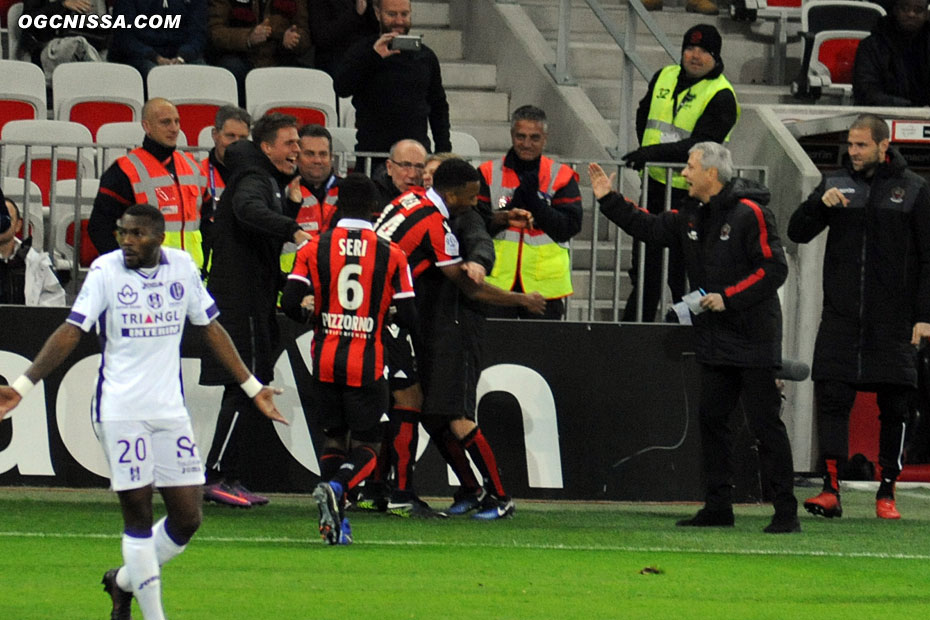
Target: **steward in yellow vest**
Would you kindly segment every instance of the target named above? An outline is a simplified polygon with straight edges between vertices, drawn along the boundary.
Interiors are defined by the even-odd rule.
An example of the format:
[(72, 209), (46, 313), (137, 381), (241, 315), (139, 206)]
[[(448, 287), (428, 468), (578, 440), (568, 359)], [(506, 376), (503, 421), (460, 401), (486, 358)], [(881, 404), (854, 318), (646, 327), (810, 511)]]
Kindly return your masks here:
[[(538, 292), (549, 301), (545, 318), (559, 319), (564, 311), (564, 298), (572, 294), (571, 266), (568, 241), (581, 230), (582, 216), (581, 198), (577, 182), (578, 176), (571, 168), (542, 155), (547, 137), (547, 124), (544, 111), (533, 106), (524, 106), (513, 112), (511, 133), (513, 148), (501, 159), (484, 162), (479, 168), (482, 178), (478, 207), (489, 221), (489, 232), (493, 237), (496, 256), (493, 270), (487, 277), (488, 282), (508, 291)], [(506, 308), (489, 309), (489, 316), (512, 316)]]
[[(683, 164), (688, 160), (688, 151), (696, 143), (708, 141), (722, 144), (727, 140), (740, 115), (740, 109), (732, 86), (723, 74), (724, 66), (721, 56), (722, 38), (712, 25), (700, 24), (689, 29), (683, 37), (681, 63), (664, 67), (654, 75), (637, 111), (636, 127), (641, 147), (621, 157), (628, 167), (641, 171), (647, 162), (663, 162)], [(654, 321), (663, 283), (661, 277), (662, 247), (647, 244), (645, 256), (645, 282), (643, 288), (642, 320)], [(666, 209), (667, 168), (655, 166), (648, 169), (648, 197), (645, 206), (650, 213), (659, 213)], [(685, 293), (685, 274), (676, 249), (670, 251), (668, 281), (674, 303)], [(633, 268), (630, 273), (634, 288), (627, 302), (623, 321), (636, 320), (639, 244), (635, 244)], [(671, 208), (675, 209), (687, 195), (687, 184), (677, 168), (672, 177)]]
[(148, 100), (143, 108), (142, 123), (145, 133), (143, 145), (117, 160), (102, 176), (88, 226), (88, 233), (97, 250), (102, 254), (119, 248), (114, 233), (117, 221), (129, 205), (146, 202), (160, 209), (166, 221), (166, 239), (164, 245), (185, 250), (193, 257), (199, 268), (203, 266), (200, 226), (200, 210), (207, 183), (201, 167), (190, 155), (176, 150), (180, 128), (178, 111), (171, 102), (161, 98)]

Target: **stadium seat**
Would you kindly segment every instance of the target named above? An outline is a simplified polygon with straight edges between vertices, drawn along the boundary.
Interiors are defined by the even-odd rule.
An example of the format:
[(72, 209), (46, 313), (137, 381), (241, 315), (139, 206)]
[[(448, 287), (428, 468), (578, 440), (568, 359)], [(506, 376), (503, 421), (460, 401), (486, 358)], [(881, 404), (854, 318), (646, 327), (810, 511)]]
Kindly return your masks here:
[(820, 33), (832, 31), (861, 31), (870, 33), (877, 20), (886, 14), (882, 6), (869, 2), (853, 0), (812, 0), (802, 5), (801, 24), (801, 34), (805, 40), (800, 73), (792, 85), (792, 92), (799, 99), (817, 99), (821, 92), (815, 92), (808, 80), (816, 37)]
[(336, 98), (331, 77), (323, 71), (305, 68), (285, 67), (268, 67), (251, 70), (247, 75), (245, 87), (247, 108), (254, 119), (270, 112), (280, 112), (296, 116), (300, 125), (314, 123), (329, 127), (338, 125), (338, 118), (336, 112)]
[[(117, 159), (132, 149), (142, 145), (145, 133), (140, 122), (115, 122), (101, 125), (96, 138), (99, 166), (101, 174)], [(188, 142), (182, 129), (178, 137), (178, 146), (187, 146)]]
[[(11, 141), (37, 145), (30, 148), (31, 169), (29, 178), (40, 187), (42, 194), (42, 203), (49, 206), (50, 200), (53, 158), (57, 160), (56, 180), (73, 179), (77, 174), (78, 161), (80, 161), (82, 177), (93, 178), (95, 174), (93, 142), (89, 130), (83, 125), (67, 121), (43, 120), (18, 120), (8, 122), (3, 128), (0, 137), (3, 141)], [(5, 176), (25, 178), (26, 170), (26, 147), (21, 145), (6, 145), (5, 150)]]
[(206, 147), (211, 150), (215, 145), (212, 135), (213, 125), (205, 127), (201, 130), (198, 136), (197, 142), (197, 146)]
[[(74, 246), (74, 208), (76, 200), (76, 180), (71, 179), (56, 182), (56, 204), (51, 207), (51, 228), (53, 240), (52, 246), (55, 253), (69, 263), (73, 260)], [(93, 204), (99, 188), (99, 179), (83, 179), (81, 185), (80, 211), (81, 215), (81, 231), (80, 266), (86, 268), (99, 255), (87, 232), (87, 227)]]
[(0, 185), (6, 198), (15, 201), (21, 214), (28, 223), (25, 234), (33, 237), (33, 247), (39, 251), (43, 251), (46, 246), (45, 231), (45, 221), (49, 215), (49, 207), (41, 205), (41, 189), (33, 182), (28, 183), (28, 197), (27, 194), (27, 185), (23, 179), (14, 177), (3, 177)]
[(476, 138), (466, 132), (456, 131), (450, 131), (450, 138), (452, 146), (452, 151), (456, 154), (466, 159), (480, 158), (480, 146)]
[(810, 65), (807, 78), (812, 98), (817, 99), (823, 92), (832, 92), (842, 95), (845, 104), (851, 101), (852, 94), (852, 80), (855, 57), (859, 42), (871, 33), (863, 31), (831, 31), (818, 32), (814, 40)]
[(351, 97), (342, 97), (338, 99), (339, 113), (339, 127), (345, 127), (354, 128), (355, 126), (356, 112)]
[(47, 113), (45, 76), (41, 69), (30, 62), (11, 60), (0, 60), (0, 76), (4, 76), (0, 83), (0, 133), (7, 122), (15, 120), (28, 120), (45, 119)]
[(228, 70), (218, 67), (203, 65), (167, 65), (154, 67), (146, 77), (148, 98), (162, 97), (171, 101), (178, 109), (181, 120), (181, 128), (186, 135), (199, 136), (202, 127), (214, 125), (216, 112), (224, 105), (237, 105), (238, 93), (235, 77)]
[(81, 123), (87, 127), (95, 139), (99, 127), (105, 123), (140, 120), (144, 97), (142, 77), (136, 69), (128, 65), (109, 63), (83, 62), (63, 63), (54, 69), (52, 80), (55, 119)]
[(24, 13), (24, 2), (18, 2), (11, 5), (6, 13), (7, 19), (7, 59), (14, 60), (21, 60), (22, 56), (18, 49), (22, 36), (21, 30), (18, 24), (19, 17)]

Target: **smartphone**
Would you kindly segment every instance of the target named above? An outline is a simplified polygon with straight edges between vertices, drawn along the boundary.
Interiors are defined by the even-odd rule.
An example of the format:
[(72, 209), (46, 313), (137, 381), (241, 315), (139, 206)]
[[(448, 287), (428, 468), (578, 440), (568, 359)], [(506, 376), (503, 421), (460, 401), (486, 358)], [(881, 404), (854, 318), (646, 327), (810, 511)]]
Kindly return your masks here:
[(389, 50), (410, 51), (420, 51), (422, 44), (422, 36), (402, 35), (398, 35), (391, 40), (389, 46)]

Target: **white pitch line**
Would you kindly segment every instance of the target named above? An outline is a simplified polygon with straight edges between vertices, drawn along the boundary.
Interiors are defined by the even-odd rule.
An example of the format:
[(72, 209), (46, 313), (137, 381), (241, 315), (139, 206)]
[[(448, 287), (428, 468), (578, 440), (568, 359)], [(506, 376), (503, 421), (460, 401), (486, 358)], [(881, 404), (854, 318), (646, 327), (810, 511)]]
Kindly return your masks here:
[[(410, 540), (391, 541), (385, 540), (359, 541), (352, 546), (396, 547), (409, 546), (438, 546), (468, 548), (478, 548), (569, 551), (596, 551), (642, 553), (683, 553), (713, 555), (773, 556), (889, 559), (930, 561), (930, 554), (911, 554), (876, 552), (848, 552), (778, 549), (707, 549), (680, 547), (648, 547), (601, 545), (580, 545), (521, 543), (514, 542), (510, 544), (471, 542), (467, 543), (461, 542)], [(215, 543), (247, 543), (300, 544), (320, 545), (319, 538), (195, 536), (196, 542)], [(0, 538), (96, 539), (120, 540), (120, 535), (84, 533), (55, 533), (14, 531), (0, 532)]]

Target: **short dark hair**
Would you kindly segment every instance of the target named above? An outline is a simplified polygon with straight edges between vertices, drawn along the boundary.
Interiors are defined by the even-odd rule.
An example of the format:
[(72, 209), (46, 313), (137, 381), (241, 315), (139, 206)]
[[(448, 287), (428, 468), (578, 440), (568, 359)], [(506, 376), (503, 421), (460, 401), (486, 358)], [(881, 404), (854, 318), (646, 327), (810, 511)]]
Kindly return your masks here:
[(11, 205), (15, 214), (16, 220), (22, 220), (21, 212), (16, 202), (11, 198), (4, 196), (5, 201)]
[(538, 122), (542, 124), (544, 131), (548, 131), (548, 126), (547, 117), (545, 111), (536, 106), (530, 105), (524, 105), (513, 111), (511, 118), (511, 126), (520, 120), (527, 121)]
[(341, 216), (366, 219), (376, 210), (379, 202), (379, 194), (377, 188), (372, 180), (364, 174), (352, 172), (340, 181), (338, 188), (338, 198), (336, 206)]
[(322, 138), (327, 138), (330, 153), (332, 153), (333, 147), (331, 134), (324, 126), (317, 124), (305, 124), (299, 130), (299, 138), (309, 137)]
[(887, 123), (880, 117), (874, 114), (866, 113), (858, 116), (849, 128), (850, 130), (855, 129), (869, 129), (875, 143), (879, 143), (882, 141), (890, 138), (890, 134)]
[(159, 209), (147, 203), (138, 203), (128, 207), (123, 214), (141, 218), (147, 220), (157, 234), (165, 231), (165, 221), (163, 216)]
[(251, 127), (251, 117), (247, 111), (237, 106), (231, 105), (224, 105), (218, 109), (215, 118), (214, 128), (218, 131), (221, 131), (226, 121), (233, 120), (243, 122), (247, 127)]
[(437, 168), (433, 176), (433, 186), (437, 192), (447, 191), (462, 187), (471, 182), (480, 182), (481, 176), (479, 172), (469, 163), (463, 159), (453, 158), (442, 162)]
[(297, 120), (294, 116), (275, 112), (267, 114), (258, 119), (252, 128), (252, 139), (255, 144), (267, 143), (272, 144), (275, 142), (279, 130), (283, 128), (292, 127), (297, 128), (298, 124)]

